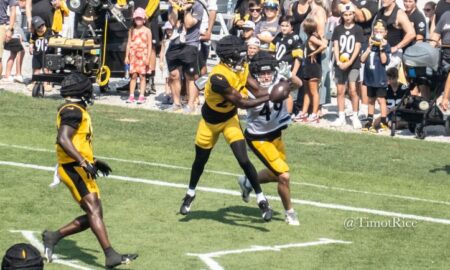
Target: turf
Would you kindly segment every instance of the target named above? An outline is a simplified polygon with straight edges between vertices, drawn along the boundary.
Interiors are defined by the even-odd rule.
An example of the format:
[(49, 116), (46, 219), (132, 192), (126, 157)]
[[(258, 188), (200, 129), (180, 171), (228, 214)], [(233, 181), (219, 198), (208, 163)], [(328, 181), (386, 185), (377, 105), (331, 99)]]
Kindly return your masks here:
[[(393, 221), (391, 217), (298, 204), (293, 205), (300, 215), (301, 227), (286, 226), (281, 202), (274, 200), (270, 201), (276, 215), (270, 223), (263, 222), (254, 200), (245, 205), (238, 196), (199, 191), (190, 215), (186, 217), (177, 214), (185, 189), (100, 178), (98, 182), (105, 211), (105, 218), (110, 238), (115, 248), (122, 252), (139, 252), (140, 258), (124, 269), (209, 269), (200, 259), (186, 253), (208, 253), (217, 251), (247, 249), (253, 246), (272, 246), (317, 241), (320, 237), (348, 241), (352, 244), (335, 244), (226, 255), (214, 259), (225, 269), (447, 269), (450, 264), (450, 225), (407, 219), (401, 221), (416, 222), (413, 228), (382, 228), (365, 225), (349, 230), (343, 226), (347, 219), (384, 222)], [(292, 177), (291, 192), (295, 199), (373, 209), (445, 219), (450, 219), (450, 188), (448, 155), (450, 148), (448, 144), (361, 134), (350, 134), (296, 125), (292, 125), (284, 134)], [(189, 169), (194, 156), (194, 137), (199, 117), (96, 105), (89, 108), (94, 124), (94, 145), (95, 155), (184, 167), (174, 168), (109, 160), (114, 175), (187, 185), (189, 178)], [(55, 189), (48, 188), (53, 172), (0, 164), (0, 250), (2, 254), (11, 244), (28, 241), (20, 235), (9, 230), (34, 230), (36, 238), (43, 229), (56, 229), (82, 213), (63, 184)], [(50, 99), (36, 99), (0, 90), (0, 161), (18, 162), (50, 167), (55, 165), (54, 143), (56, 135), (55, 121), (56, 109), (63, 101)], [(76, 260), (78, 264), (91, 269), (101, 269), (104, 262), (103, 254), (93, 234), (89, 231), (60, 241), (56, 251), (63, 259)], [(220, 139), (207, 165), (206, 169), (237, 174), (241, 171), (224, 139)], [(205, 172), (200, 181), (200, 186), (238, 191), (236, 176)], [(262, 187), (267, 195), (277, 196), (276, 184), (267, 184)], [(49, 264), (46, 269), (75, 269), (61, 264)], [(431, 202), (394, 197), (389, 195), (406, 196), (435, 201)], [(250, 156), (258, 170), (264, 167), (250, 152)], [(16, 146), (49, 150), (42, 151), (20, 148)], [(346, 189), (366, 192), (350, 192)]]

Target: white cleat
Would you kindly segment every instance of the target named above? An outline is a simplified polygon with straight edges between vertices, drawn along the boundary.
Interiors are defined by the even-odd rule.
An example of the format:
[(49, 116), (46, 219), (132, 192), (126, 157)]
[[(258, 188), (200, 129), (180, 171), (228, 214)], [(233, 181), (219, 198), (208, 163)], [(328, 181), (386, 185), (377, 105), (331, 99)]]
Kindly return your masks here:
[(301, 225), (300, 224), (300, 223), (297, 216), (296, 212), (291, 213), (287, 213), (286, 211), (285, 216), (285, 220), (288, 225), (297, 226)]
[(360, 119), (357, 117), (359, 116), (353, 115), (351, 119), (352, 123), (354, 129), (358, 129), (358, 130), (362, 128), (362, 125)]

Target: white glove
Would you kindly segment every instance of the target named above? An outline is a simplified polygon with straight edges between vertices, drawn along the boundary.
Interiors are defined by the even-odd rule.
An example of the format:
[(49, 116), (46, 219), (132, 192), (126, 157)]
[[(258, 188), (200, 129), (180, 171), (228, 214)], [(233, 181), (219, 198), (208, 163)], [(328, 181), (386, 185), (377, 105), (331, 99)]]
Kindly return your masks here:
[(290, 65), (286, 62), (282, 61), (275, 69), (277, 70), (279, 76), (280, 76), (286, 80), (289, 80), (292, 76), (291, 69), (291, 65)]

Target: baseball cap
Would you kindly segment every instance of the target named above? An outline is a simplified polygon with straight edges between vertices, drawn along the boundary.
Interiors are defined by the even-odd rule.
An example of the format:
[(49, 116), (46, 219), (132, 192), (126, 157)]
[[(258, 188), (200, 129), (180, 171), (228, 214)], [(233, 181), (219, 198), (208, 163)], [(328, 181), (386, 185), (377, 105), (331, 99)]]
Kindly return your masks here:
[(45, 22), (42, 18), (38, 16), (34, 16), (33, 18), (32, 16), (32, 25), (34, 29), (38, 29), (40, 26), (45, 24)]
[(261, 43), (259, 39), (255, 37), (250, 38), (249, 40), (247, 40), (246, 44), (247, 42), (247, 46), (255, 46), (260, 47)]
[(139, 8), (136, 9), (133, 14), (133, 19), (138, 18), (146, 19), (146, 14), (144, 9), (139, 7)]
[(249, 20), (247, 20), (247, 22), (246, 20), (242, 26), (242, 28), (253, 29), (254, 31), (255, 27), (255, 23), (253, 21)]
[(266, 0), (265, 2), (264, 0), (263, 7), (274, 8), (278, 9), (279, 3), (279, 1), (277, 0)]
[(354, 12), (355, 10), (354, 6), (351, 2), (347, 4), (339, 4), (339, 9), (340, 13), (344, 13), (345, 12), (350, 11)]

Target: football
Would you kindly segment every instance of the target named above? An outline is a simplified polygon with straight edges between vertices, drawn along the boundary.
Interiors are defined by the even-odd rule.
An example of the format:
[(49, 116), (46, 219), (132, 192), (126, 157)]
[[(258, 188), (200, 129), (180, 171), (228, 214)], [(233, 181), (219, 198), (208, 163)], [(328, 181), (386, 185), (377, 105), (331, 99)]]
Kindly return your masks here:
[(275, 102), (273, 103), (278, 103), (282, 101), (288, 97), (290, 90), (290, 86), (288, 82), (286, 81), (280, 81), (272, 87), (272, 88), (269, 95), (270, 101)]

